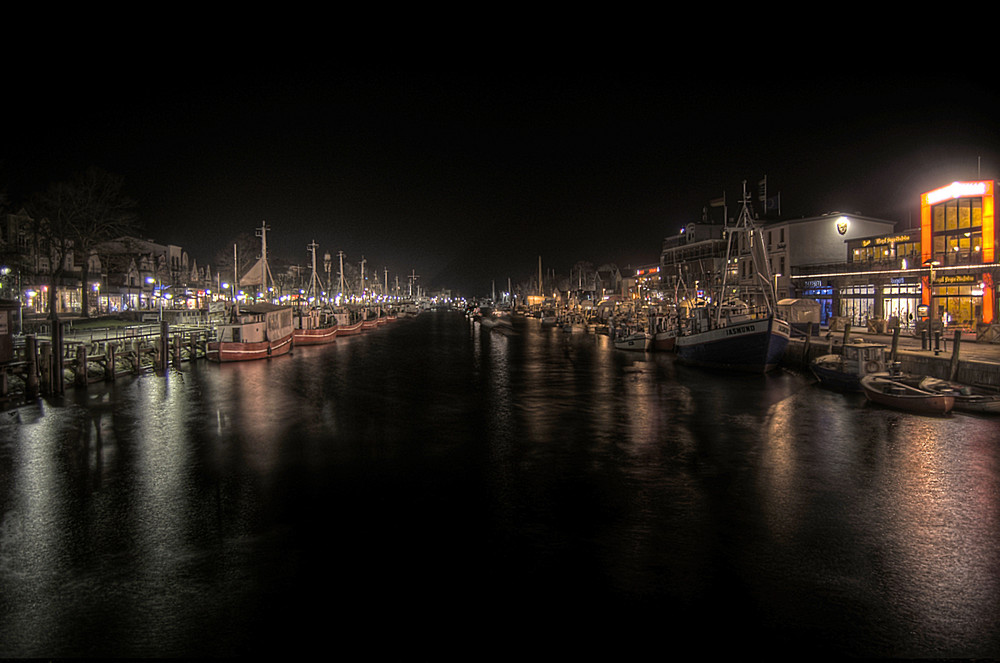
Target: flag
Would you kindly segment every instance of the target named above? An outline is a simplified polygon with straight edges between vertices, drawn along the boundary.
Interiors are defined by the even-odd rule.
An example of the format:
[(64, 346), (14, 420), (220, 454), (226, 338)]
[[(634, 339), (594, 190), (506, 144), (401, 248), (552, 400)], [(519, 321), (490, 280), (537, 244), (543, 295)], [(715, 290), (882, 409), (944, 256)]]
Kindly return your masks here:
[(723, 194), (723, 197), (715, 199), (709, 201), (709, 205), (712, 207), (720, 207), (725, 205), (725, 197)]
[(765, 211), (769, 212), (772, 211), (776, 211), (780, 212), (780, 191), (778, 195), (766, 198), (765, 203)]

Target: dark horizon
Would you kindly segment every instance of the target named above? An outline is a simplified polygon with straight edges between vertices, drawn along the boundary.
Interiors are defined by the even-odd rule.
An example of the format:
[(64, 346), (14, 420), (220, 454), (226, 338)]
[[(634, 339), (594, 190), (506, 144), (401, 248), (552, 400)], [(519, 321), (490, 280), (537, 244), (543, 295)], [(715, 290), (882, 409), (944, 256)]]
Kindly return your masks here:
[(726, 194), (734, 215), (743, 180), (753, 194), (758, 180), (766, 175), (769, 195), (781, 194), (782, 218), (797, 218), (837, 211), (893, 220), (901, 230), (915, 223), (920, 193), (961, 179), (997, 179), (1000, 150), (992, 121), (995, 93), (985, 82), (964, 81), (974, 102), (962, 107), (925, 76), (831, 78), (785, 84), (749, 97), (718, 87), (713, 79), (609, 71), (530, 75), (513, 71), (486, 71), (475, 78), (454, 72), (360, 71), (227, 73), (208, 71), (167, 73), (147, 82), (95, 88), (71, 81), (75, 110), (37, 116), (29, 109), (16, 109), (8, 125), (14, 133), (0, 154), (2, 181), (14, 206), (26, 195), (93, 165), (123, 177), (126, 194), (135, 199), (148, 239), (181, 246), (202, 265), (243, 233), (252, 235), (266, 221), (270, 256), (308, 267), (308, 244), (357, 264), (364, 256), (369, 270), (401, 277), (416, 272), (425, 288), (447, 287), (468, 296), (488, 294), (491, 282), (518, 281), (537, 273), (537, 261), (563, 275), (578, 261), (634, 267), (657, 262), (662, 239), (699, 218), (710, 200)]

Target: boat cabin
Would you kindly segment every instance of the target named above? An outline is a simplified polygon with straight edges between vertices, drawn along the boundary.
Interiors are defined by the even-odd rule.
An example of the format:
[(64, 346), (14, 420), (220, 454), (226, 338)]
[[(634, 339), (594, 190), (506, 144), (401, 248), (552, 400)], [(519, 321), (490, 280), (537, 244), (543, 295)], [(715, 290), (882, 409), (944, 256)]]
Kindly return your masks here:
[(885, 352), (886, 348), (884, 344), (865, 342), (854, 342), (843, 345), (841, 357), (845, 370), (857, 376), (862, 376), (872, 373), (887, 372), (887, 366)]
[(291, 307), (266, 304), (255, 304), (240, 309), (238, 321), (222, 325), (218, 329), (218, 341), (242, 343), (262, 342), (267, 340), (276, 341), (287, 336), (292, 333), (292, 311)]

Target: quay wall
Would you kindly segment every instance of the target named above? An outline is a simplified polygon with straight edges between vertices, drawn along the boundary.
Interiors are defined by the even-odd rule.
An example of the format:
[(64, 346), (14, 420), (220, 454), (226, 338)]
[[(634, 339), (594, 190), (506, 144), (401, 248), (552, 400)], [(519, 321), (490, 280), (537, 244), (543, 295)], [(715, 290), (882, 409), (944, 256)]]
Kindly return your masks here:
[[(951, 380), (966, 384), (1000, 389), (1000, 362), (987, 362), (961, 358), (961, 350), (956, 363), (951, 353), (944, 353), (937, 355), (924, 351), (920, 352), (898, 348), (896, 358), (903, 372), (933, 376), (940, 379)], [(804, 340), (792, 338), (789, 343), (782, 364), (787, 367), (799, 370), (808, 370), (809, 364), (816, 357), (826, 354), (841, 354), (841, 346), (824, 341), (813, 340), (807, 345)]]

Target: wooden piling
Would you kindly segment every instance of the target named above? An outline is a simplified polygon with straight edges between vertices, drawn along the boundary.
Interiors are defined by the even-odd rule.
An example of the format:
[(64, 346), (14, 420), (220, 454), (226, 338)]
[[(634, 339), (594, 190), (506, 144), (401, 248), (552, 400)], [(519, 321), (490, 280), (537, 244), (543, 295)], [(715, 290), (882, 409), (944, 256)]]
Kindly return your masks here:
[(106, 358), (105, 381), (111, 382), (115, 381), (116, 375), (116, 347), (118, 345), (114, 342), (109, 342), (106, 347)]
[(169, 359), (169, 323), (165, 320), (160, 323), (160, 335), (157, 362), (157, 369), (167, 371)]
[(890, 365), (895, 364), (897, 358), (897, 354), (899, 337), (900, 329), (897, 325), (893, 330), (893, 335), (891, 347), (890, 358)]
[(39, 391), (38, 370), (37, 341), (35, 334), (29, 334), (26, 338), (25, 350), (26, 354), (26, 373), (25, 382), (26, 396), (31, 399), (37, 398)]
[(64, 374), (65, 370), (64, 347), (64, 326), (62, 322), (58, 320), (53, 320), (52, 327), (52, 378), (50, 386), (52, 393), (57, 395), (61, 395), (65, 393), (65, 378)]
[(813, 322), (808, 322), (806, 334), (804, 341), (803, 360), (802, 364), (808, 366), (809, 363), (811, 339), (813, 331)]
[(88, 347), (84, 344), (79, 344), (77, 348), (75, 367), (75, 386), (86, 386), (88, 382)]
[(956, 379), (958, 372), (960, 347), (961, 343), (961, 330), (954, 331), (953, 350), (950, 362), (949, 373), (949, 379), (953, 381)]

